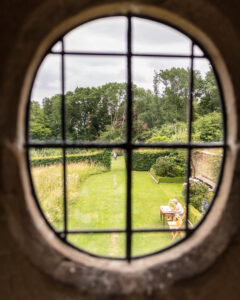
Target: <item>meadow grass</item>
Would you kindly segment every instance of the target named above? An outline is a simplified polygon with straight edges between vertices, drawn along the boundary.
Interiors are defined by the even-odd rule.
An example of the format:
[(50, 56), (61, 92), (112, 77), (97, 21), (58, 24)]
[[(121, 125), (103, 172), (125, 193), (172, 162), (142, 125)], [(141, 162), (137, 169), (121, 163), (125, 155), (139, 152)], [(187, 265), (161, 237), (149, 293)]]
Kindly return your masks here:
[[(73, 230), (80, 229), (125, 229), (126, 223), (125, 206), (126, 208), (126, 169), (123, 157), (119, 157), (116, 161), (112, 160), (112, 167), (111, 171), (106, 171), (103, 167), (84, 163), (70, 164), (67, 165), (67, 185), (68, 207), (68, 228)], [(159, 206), (167, 204), (170, 199), (175, 198), (179, 199), (182, 198), (182, 184), (161, 184), (157, 185), (151, 178), (147, 172), (143, 172), (133, 171), (132, 176), (133, 187), (132, 190), (132, 220), (133, 228), (159, 228), (163, 227), (159, 217)], [(37, 167), (32, 169), (35, 186), (41, 206), (48, 219), (56, 229), (63, 229), (62, 165), (56, 165), (49, 167)], [(78, 247), (93, 254), (116, 257), (124, 257), (125, 253), (125, 234), (119, 233), (108, 233), (104, 234), (68, 234), (68, 241)], [(132, 254), (135, 256), (164, 249), (178, 240), (173, 241), (170, 232), (162, 232), (160, 233), (134, 233), (132, 236)]]
[[(32, 168), (32, 176), (35, 188), (36, 193), (42, 209), (47, 218), (52, 225), (56, 229), (62, 230), (63, 228), (63, 168), (62, 164), (51, 165), (53, 166), (36, 167)], [(105, 167), (99, 165), (93, 164), (82, 163), (75, 163), (67, 164), (67, 182), (68, 198), (70, 199), (78, 189), (80, 183), (84, 181), (88, 177), (93, 174), (99, 174), (106, 171)], [(71, 206), (71, 201), (69, 203)]]

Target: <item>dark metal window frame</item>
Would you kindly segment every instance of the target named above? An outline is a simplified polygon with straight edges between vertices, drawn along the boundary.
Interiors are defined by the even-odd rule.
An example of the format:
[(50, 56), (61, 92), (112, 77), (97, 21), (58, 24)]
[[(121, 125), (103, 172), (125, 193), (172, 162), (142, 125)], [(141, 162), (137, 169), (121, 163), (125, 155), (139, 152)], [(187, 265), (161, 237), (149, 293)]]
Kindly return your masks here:
[[(195, 39), (177, 27), (164, 21), (146, 16), (134, 14), (113, 16), (125, 16), (127, 19), (127, 53), (105, 52), (89, 52), (65, 51), (63, 37), (69, 32), (66, 32), (61, 38), (54, 42), (42, 59), (43, 60), (47, 54), (61, 55), (61, 93), (62, 97), (61, 102), (61, 141), (51, 142), (33, 142), (29, 140), (29, 126), (31, 93), (36, 75), (38, 70), (36, 71), (29, 96), (26, 115), (25, 134), (25, 139), (26, 157), (30, 180), (33, 195), (42, 216), (55, 234), (59, 238), (72, 247), (92, 256), (118, 260), (126, 260), (129, 262), (134, 259), (142, 258), (162, 252), (182, 242), (195, 232), (205, 219), (208, 213), (206, 213), (196, 227), (190, 228), (187, 221), (185, 227), (181, 229), (157, 228), (140, 228), (136, 229), (132, 228), (132, 197), (131, 193), (132, 181), (132, 151), (141, 148), (173, 148), (187, 149), (187, 172), (186, 177), (187, 181), (185, 202), (186, 206), (186, 220), (188, 220), (189, 214), (189, 180), (191, 173), (190, 161), (192, 149), (203, 148), (219, 148), (223, 149), (223, 155), (218, 182), (213, 199), (208, 211), (209, 212), (216, 198), (222, 178), (227, 146), (226, 141), (226, 113), (222, 91), (218, 76), (210, 57), (203, 51), (204, 55), (194, 55), (194, 45), (198, 46), (203, 49)], [(88, 56), (122, 56), (127, 58), (127, 99), (126, 116), (127, 122), (126, 141), (114, 143), (82, 142), (77, 141), (71, 142), (66, 140), (66, 118), (65, 95), (65, 55)], [(187, 105), (188, 142), (184, 143), (132, 143), (132, 104), (133, 100), (132, 89), (132, 57), (186, 58), (190, 59), (189, 99)], [(119, 148), (126, 151), (127, 184), (126, 203), (126, 224), (125, 229), (74, 230), (68, 230), (67, 178), (66, 161), (66, 150), (70, 148), (110, 148), (108, 149)], [(194, 78), (194, 59), (209, 59), (217, 81), (222, 109), (223, 125), (223, 141), (216, 143), (212, 142), (208, 143), (194, 143), (191, 138), (192, 134), (193, 102)], [(46, 217), (41, 207), (36, 194), (31, 173), (30, 153), (31, 148), (57, 148), (62, 149), (63, 161), (63, 217), (64, 227), (63, 231), (56, 231)], [(136, 53), (132, 53), (132, 17), (137, 17), (154, 21), (174, 28), (192, 40), (190, 55), (181, 55), (164, 53), (160, 54)], [(94, 234), (114, 233), (124, 233), (126, 236), (126, 250), (125, 257), (108, 257), (97, 255), (79, 248), (73, 245), (67, 241), (67, 234)], [(142, 255), (132, 257), (132, 234), (137, 233), (166, 232), (172, 231), (181, 231), (186, 233), (184, 238), (177, 242), (163, 249)], [(52, 51), (51, 47), (60, 40), (62, 47), (62, 51)], [(102, 16), (102, 18), (110, 16)]]

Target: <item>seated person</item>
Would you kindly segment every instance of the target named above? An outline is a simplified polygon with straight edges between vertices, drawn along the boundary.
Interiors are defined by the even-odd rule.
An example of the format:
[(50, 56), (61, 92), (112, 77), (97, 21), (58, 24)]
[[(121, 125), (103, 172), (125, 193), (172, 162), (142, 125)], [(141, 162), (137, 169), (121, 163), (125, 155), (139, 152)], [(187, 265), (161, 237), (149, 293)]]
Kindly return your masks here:
[(169, 201), (168, 205), (171, 206), (172, 203), (173, 207), (173, 212), (174, 218), (177, 214), (179, 216), (183, 216), (184, 214), (184, 209), (180, 202), (179, 203), (177, 199), (173, 199)]

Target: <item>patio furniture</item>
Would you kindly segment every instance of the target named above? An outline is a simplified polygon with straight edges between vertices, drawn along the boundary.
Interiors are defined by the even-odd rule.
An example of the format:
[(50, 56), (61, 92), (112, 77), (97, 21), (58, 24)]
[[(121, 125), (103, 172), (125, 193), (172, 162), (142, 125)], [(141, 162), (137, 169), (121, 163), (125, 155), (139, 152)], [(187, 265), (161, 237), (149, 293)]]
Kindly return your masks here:
[(171, 207), (167, 205), (161, 205), (160, 208), (160, 219), (162, 222), (164, 227), (165, 223), (165, 218), (168, 217), (166, 218), (170, 218), (174, 219), (173, 218), (174, 213)]

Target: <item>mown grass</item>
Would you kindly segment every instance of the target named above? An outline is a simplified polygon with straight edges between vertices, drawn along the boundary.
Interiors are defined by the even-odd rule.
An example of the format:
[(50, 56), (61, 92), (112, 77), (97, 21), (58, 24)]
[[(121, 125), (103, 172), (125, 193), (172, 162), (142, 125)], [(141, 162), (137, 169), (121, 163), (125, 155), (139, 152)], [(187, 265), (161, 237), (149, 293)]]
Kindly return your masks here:
[[(112, 167), (111, 171), (106, 171), (103, 167), (92, 165), (82, 164), (68, 164), (67, 169), (68, 220), (68, 229), (125, 229), (126, 219), (125, 211), (126, 203), (126, 176), (125, 163), (123, 157), (118, 157), (117, 161), (112, 160)], [(133, 199), (133, 209), (132, 220), (133, 228), (160, 228), (164, 225), (160, 222), (159, 213), (159, 206), (167, 204), (170, 199), (175, 198), (179, 199), (182, 198), (182, 184), (162, 184), (156, 185), (147, 172), (143, 172), (133, 171), (132, 175), (133, 183), (132, 195)], [(62, 229), (63, 225), (62, 169), (61, 164), (49, 167), (41, 167), (33, 168), (33, 175), (38, 197), (44, 212), (49, 220), (55, 228)], [(85, 250), (99, 255), (123, 257), (125, 254), (125, 234), (117, 233), (107, 234), (68, 234), (68, 241), (74, 245)], [(139, 255), (160, 250), (172, 244), (178, 240), (172, 241), (172, 237), (169, 232), (165, 233), (137, 233), (133, 234), (133, 240), (132, 255)]]

